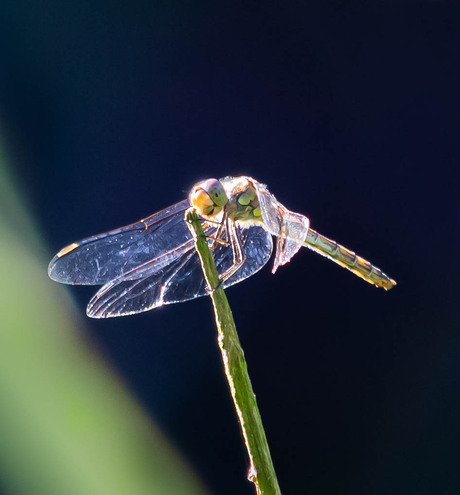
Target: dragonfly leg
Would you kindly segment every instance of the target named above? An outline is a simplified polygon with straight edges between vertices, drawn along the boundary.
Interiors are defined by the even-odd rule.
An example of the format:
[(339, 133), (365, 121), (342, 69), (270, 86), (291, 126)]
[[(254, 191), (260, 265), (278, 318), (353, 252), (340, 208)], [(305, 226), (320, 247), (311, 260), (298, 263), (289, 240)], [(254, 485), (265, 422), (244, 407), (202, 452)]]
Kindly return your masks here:
[[(228, 247), (230, 244), (228, 237), (228, 219), (227, 217), (221, 221), (217, 230), (215, 236), (208, 236), (208, 239), (212, 239), (213, 243), (209, 246), (211, 250), (215, 249), (217, 244), (220, 244)], [(225, 239), (221, 238), (223, 233), (225, 235)], [(211, 223), (217, 223), (216, 221)]]
[(202, 224), (208, 224), (221, 225), (222, 223), (222, 221), (212, 220), (205, 218), (200, 218), (200, 221), (204, 223)]
[(246, 260), (246, 258), (241, 240), (238, 235), (236, 229), (234, 222), (229, 222), (228, 229), (230, 236), (230, 241), (233, 251), (233, 265), (222, 274), (220, 278), (221, 283), (226, 281), (233, 275), (242, 267)]

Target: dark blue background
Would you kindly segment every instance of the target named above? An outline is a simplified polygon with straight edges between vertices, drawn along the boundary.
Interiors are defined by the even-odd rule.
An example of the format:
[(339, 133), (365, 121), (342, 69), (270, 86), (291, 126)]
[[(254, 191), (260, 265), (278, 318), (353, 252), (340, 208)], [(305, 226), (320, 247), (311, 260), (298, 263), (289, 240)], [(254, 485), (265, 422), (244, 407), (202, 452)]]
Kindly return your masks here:
[[(202, 178), (249, 174), (267, 185), (284, 205), (309, 216), (313, 227), (371, 260), (399, 282), (389, 294), (376, 289), (324, 259), (304, 249), (273, 277), (268, 268), (228, 292), (283, 493), (341, 494), (458, 493), (460, 489), (460, 452), (459, 211), (459, 12), (452, 1), (365, 2), (361, 1), (259, 2), (104, 2), (100, 1), (32, 2), (4, 1), (0, 33), (2, 50), (1, 117), (8, 148), (50, 248), (49, 257), (71, 241), (133, 221), (184, 198), (192, 185)], [(133, 317), (88, 322), (101, 347), (151, 414), (216, 494), (252, 494), (254, 489), (245, 479), (247, 461), (221, 366), (209, 300), (204, 298)], [(94, 289), (74, 288), (82, 313)]]

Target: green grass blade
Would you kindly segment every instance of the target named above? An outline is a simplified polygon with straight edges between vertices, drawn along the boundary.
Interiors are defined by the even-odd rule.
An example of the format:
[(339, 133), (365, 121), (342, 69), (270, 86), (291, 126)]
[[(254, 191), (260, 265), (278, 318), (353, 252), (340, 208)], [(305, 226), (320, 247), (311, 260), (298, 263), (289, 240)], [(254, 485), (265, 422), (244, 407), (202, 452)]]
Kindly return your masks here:
[(0, 437), (0, 465), (2, 492), (19, 495), (202, 495), (209, 493), (187, 464), (133, 398), (120, 379), (97, 351), (84, 322), (67, 296), (67, 291), (50, 280), (47, 275), (48, 256), (39, 233), (26, 207), (19, 188), (11, 178), (9, 161), (3, 151), (0, 137)]
[(221, 352), (226, 375), (248, 453), (250, 462), (248, 479), (255, 484), (258, 495), (281, 495), (259, 411), (248, 373), (244, 353), (241, 347), (230, 307), (225, 293), (219, 282), (219, 277), (198, 215), (192, 208), (186, 212), (186, 220), (193, 235), (205, 278), (209, 289), (214, 310), (218, 336), (218, 342)]

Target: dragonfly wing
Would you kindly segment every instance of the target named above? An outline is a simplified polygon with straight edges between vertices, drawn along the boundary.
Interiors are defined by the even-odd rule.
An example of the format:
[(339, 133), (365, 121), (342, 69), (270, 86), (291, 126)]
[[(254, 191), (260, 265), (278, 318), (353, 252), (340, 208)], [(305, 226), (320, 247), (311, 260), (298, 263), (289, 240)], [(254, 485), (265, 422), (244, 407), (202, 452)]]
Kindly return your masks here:
[(306, 216), (290, 211), (273, 196), (263, 184), (259, 183), (252, 178), (248, 178), (253, 185), (257, 193), (261, 210), (262, 218), (266, 227), (269, 232), (277, 237), (277, 248), (272, 272), (275, 273), (278, 267), (287, 263), (302, 246), (307, 236), (310, 222)]
[[(221, 284), (225, 288), (229, 287), (246, 279), (262, 268), (268, 261), (272, 252), (272, 236), (260, 226), (252, 226), (247, 228), (237, 227), (237, 234), (241, 240), (246, 262), (231, 276)], [(164, 305), (188, 300), (208, 294), (198, 257), (195, 253), (168, 282), (168, 286), (164, 295)], [(214, 261), (220, 277), (234, 264), (233, 248), (218, 243), (213, 250)]]
[[(102, 287), (91, 300), (87, 309), (88, 316), (99, 318), (128, 315), (143, 312), (165, 304), (187, 301), (208, 294), (199, 260), (192, 241), (183, 246), (181, 255), (166, 263), (159, 259), (152, 260), (136, 270), (136, 277), (129, 275), (124, 275)], [(272, 252), (272, 244), (271, 235), (262, 228), (257, 226), (246, 228), (238, 227), (238, 234), (241, 238), (246, 258), (244, 265), (231, 277), (223, 283), (224, 288), (233, 285), (251, 276), (266, 264)], [(220, 274), (224, 273), (233, 263), (233, 252), (231, 247), (216, 243), (213, 253), (217, 269)], [(216, 227), (206, 226), (205, 232), (208, 237), (216, 233)]]
[(162, 255), (190, 239), (191, 235), (184, 221), (184, 212), (190, 205), (187, 199), (138, 222), (101, 234), (87, 238), (72, 244), (63, 249), (51, 260), (48, 270), (50, 278), (61, 283), (85, 285), (100, 285), (131, 272), (134, 268)]
[(104, 285), (93, 297), (90, 301), (87, 308), (87, 316), (98, 318), (121, 316), (139, 313), (163, 305), (164, 293), (167, 287), (168, 282), (175, 274), (194, 254), (193, 240), (189, 247), (184, 251), (180, 257), (158, 269), (158, 265), (152, 260), (146, 263), (141, 269), (144, 275), (137, 278), (122, 276)]

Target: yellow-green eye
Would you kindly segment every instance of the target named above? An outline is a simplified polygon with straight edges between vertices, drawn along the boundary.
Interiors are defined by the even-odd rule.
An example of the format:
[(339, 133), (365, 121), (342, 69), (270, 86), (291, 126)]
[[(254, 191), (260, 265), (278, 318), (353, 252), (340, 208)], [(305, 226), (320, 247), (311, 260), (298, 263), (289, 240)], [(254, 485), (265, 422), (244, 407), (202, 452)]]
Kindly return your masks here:
[(199, 185), (209, 194), (215, 205), (221, 208), (226, 204), (228, 200), (224, 189), (222, 185), (219, 180), (213, 179), (209, 179)]
[(189, 197), (191, 203), (198, 211), (202, 216), (213, 216), (218, 214), (226, 204), (228, 200), (222, 185), (217, 179), (209, 179), (208, 180), (198, 184), (194, 187)]

